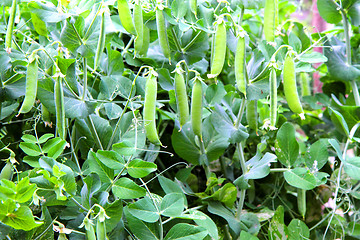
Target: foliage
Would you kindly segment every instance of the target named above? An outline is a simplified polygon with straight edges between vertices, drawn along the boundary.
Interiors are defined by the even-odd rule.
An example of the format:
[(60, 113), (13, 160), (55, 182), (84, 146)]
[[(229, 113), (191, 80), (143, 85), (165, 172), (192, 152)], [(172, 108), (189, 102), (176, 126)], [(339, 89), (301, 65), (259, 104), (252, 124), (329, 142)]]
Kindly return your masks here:
[[(360, 2), (355, 0), (317, 0), (319, 12), (324, 21), (336, 25), (327, 31), (312, 33), (306, 23), (296, 19), (295, 15), (304, 7), (298, 1), (276, 0), (257, 1), (173, 0), (164, 1), (88, 0), (6, 0), (0, 2), (0, 92), (0, 152), (2, 160), (0, 178), (0, 239), (287, 239), (359, 239), (360, 158), (359, 153), (360, 98), (357, 83), (360, 79), (359, 56)], [(308, 79), (316, 71), (321, 75), (323, 93), (306, 94), (305, 89), (310, 89)], [(291, 56), (295, 64), (286, 70), (286, 75), (294, 85), (285, 89), (283, 82), (285, 56)], [(298, 115), (289, 109), (299, 91), (301, 96)], [(319, 46), (324, 48), (323, 54), (313, 49)], [(321, 64), (316, 70), (314, 62)]]

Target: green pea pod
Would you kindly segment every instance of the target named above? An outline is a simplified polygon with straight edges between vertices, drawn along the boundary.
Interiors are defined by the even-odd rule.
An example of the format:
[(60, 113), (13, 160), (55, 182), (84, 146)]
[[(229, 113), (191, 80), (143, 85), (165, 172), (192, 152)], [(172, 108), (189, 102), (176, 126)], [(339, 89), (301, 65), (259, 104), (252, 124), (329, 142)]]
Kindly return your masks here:
[(96, 237), (94, 227), (91, 221), (87, 218), (84, 219), (84, 224), (86, 231), (86, 239), (89, 240), (96, 240)]
[(243, 93), (246, 99), (246, 88), (245, 65), (245, 37), (243, 36), (239, 36), (235, 55), (235, 75), (237, 87), (241, 93)]
[(31, 56), (27, 67), (26, 78), (26, 91), (24, 100), (21, 107), (19, 111), (19, 113), (28, 113), (32, 108), (35, 102), (36, 97), (37, 93), (38, 77), (38, 65), (37, 60), (35, 56)]
[(298, 208), (299, 212), (303, 218), (305, 218), (306, 212), (306, 190), (302, 189), (299, 189), (298, 187), (297, 192), (297, 200)]
[(277, 81), (275, 68), (271, 68), (270, 73), (269, 81), (270, 83), (270, 129), (274, 130), (275, 128), (276, 130), (277, 112)]
[(275, 38), (275, 30), (277, 26), (278, 18), (278, 0), (266, 0), (265, 4), (264, 17), (264, 29), (265, 39), (269, 42), (274, 42)]
[(13, 33), (14, 26), (14, 22), (16, 14), (17, 0), (13, 0), (10, 12), (10, 16), (8, 22), (6, 34), (5, 39), (5, 48), (7, 53), (11, 53), (11, 48)]
[(300, 75), (301, 86), (301, 90), (302, 96), (310, 96), (311, 94), (310, 80), (308, 74), (304, 72), (301, 72)]
[(189, 3), (191, 12), (195, 15), (196, 18), (197, 16), (197, 0), (190, 0)]
[(161, 49), (163, 53), (164, 57), (168, 58), (169, 60), (169, 62), (171, 62), (170, 49), (165, 22), (165, 19), (163, 11), (158, 8), (156, 10), (156, 20), (158, 37)]
[(145, 25), (144, 24), (143, 31), (143, 40), (142, 47), (139, 52), (140, 55), (142, 56), (146, 56), (147, 54), (150, 42), (150, 29)]
[(105, 240), (107, 239), (106, 230), (106, 226), (105, 221), (101, 221), (98, 219), (96, 223), (96, 232), (97, 240)]
[(144, 35), (144, 29), (143, 16), (141, 4), (140, 5), (138, 1), (135, 5), (134, 10), (134, 21), (137, 34), (134, 44), (135, 48), (135, 54), (140, 54), (142, 48)]
[(177, 104), (177, 108), (179, 116), (180, 128), (189, 120), (189, 110), (188, 99), (187, 95), (186, 86), (183, 74), (183, 71), (180, 66), (177, 66), (176, 70), (175, 71), (175, 91)]
[(156, 108), (157, 88), (157, 73), (152, 69), (151, 69), (148, 77), (147, 77), (145, 89), (145, 98), (143, 115), (146, 135), (150, 142), (156, 145), (162, 145), (159, 139), (158, 133), (157, 133), (155, 116), (156, 112)]
[(131, 14), (127, 0), (117, 0), (118, 5), (118, 9), (120, 20), (122, 25), (125, 29), (128, 32), (133, 35), (136, 35), (136, 31)]
[(249, 101), (249, 99), (246, 103), (246, 119), (250, 129), (257, 131), (258, 126), (258, 122), (257, 105), (257, 100), (253, 100)]
[(50, 113), (46, 107), (42, 104), (41, 107), (41, 116), (43, 121), (46, 127), (47, 126), (52, 127), (51, 117)]
[(60, 76), (56, 78), (54, 89), (55, 106), (56, 110), (56, 130), (58, 135), (61, 139), (66, 140), (66, 128), (65, 115), (64, 96), (62, 81), (62, 79)]
[(218, 76), (221, 72), (223, 68), (224, 62), (225, 64), (226, 48), (226, 28), (224, 20), (221, 18), (218, 19), (215, 34), (213, 41), (212, 51), (211, 62), (211, 70), (210, 74), (207, 74), (208, 78), (214, 78)]
[(285, 97), (289, 106), (289, 108), (295, 113), (304, 115), (303, 114), (303, 110), (299, 97), (297, 89), (296, 80), (295, 65), (294, 60), (292, 54), (287, 53), (284, 64), (283, 75), (283, 81)]
[(198, 79), (196, 78), (192, 89), (191, 110), (191, 123), (194, 134), (198, 136), (202, 142), (202, 97), (203, 99), (202, 92), (202, 82)]
[(105, 28), (105, 11), (102, 10), (101, 18), (100, 33), (98, 41), (97, 48), (94, 60), (94, 70), (98, 69), (97, 68), (98, 63), (104, 50), (105, 44), (106, 35)]
[(2, 169), (0, 175), (0, 182), (3, 179), (10, 180), (12, 179), (13, 173), (13, 164), (9, 161), (7, 161), (5, 166)]

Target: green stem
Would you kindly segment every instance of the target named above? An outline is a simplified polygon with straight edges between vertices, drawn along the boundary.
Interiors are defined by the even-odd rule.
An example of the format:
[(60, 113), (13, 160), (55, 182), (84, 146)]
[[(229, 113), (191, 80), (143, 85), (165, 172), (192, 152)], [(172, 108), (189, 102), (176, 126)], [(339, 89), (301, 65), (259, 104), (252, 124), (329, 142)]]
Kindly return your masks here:
[(110, 139), (106, 149), (109, 150), (113, 143), (115, 136), (117, 133), (118, 129), (120, 125), (120, 123), (125, 113), (130, 101), (134, 88), (135, 88), (136, 80), (143, 68), (145, 68), (148, 66), (142, 66), (139, 70), (133, 81), (129, 95), (124, 108), (119, 119), (116, 124), (115, 128)]
[(84, 57), (83, 60), (83, 91), (81, 99), (81, 101), (84, 101), (86, 95), (87, 87), (87, 81), (88, 83), (87, 78), (87, 58)]
[(244, 6), (241, 7), (240, 17), (239, 15), (238, 25), (241, 26), (243, 20), (244, 12), (245, 8), (244, 10)]
[[(207, 164), (209, 163), (205, 162), (207, 163), (203, 163), (202, 165), (205, 171), (205, 174), (207, 179), (210, 178), (211, 174), (211, 172), (209, 166)], [(200, 145), (199, 143), (200, 151), (201, 155), (206, 155), (206, 149), (203, 141), (199, 138), (198, 137), (199, 141)]]
[(182, 49), (178, 38), (173, 28), (171, 28), (171, 31), (175, 45), (178, 51), (183, 54), (184, 53), (183, 49)]
[(104, 149), (101, 142), (99, 135), (98, 135), (94, 125), (93, 121), (89, 115), (86, 119), (87, 124), (95, 140), (95, 144), (96, 143), (98, 148), (102, 150), (104, 150)]
[(202, 32), (203, 31), (199, 31), (189, 43), (183, 48), (183, 52), (185, 52), (195, 43), (197, 39), (200, 35)]
[(135, 38), (135, 36), (132, 36), (128, 43), (124, 49), (122, 53), (122, 57), (123, 56), (126, 54), (124, 53), (128, 53), (127, 52)]
[(269, 170), (271, 171), (269, 172), (286, 172), (290, 170), (287, 168), (274, 168)]
[(84, 39), (87, 39), (89, 36), (90, 30), (96, 19), (96, 18), (98, 15), (100, 11), (103, 4), (103, 2), (101, 2), (97, 11), (93, 19), (92, 20), (92, 21), (87, 30), (87, 31), (84, 36), (85, 36)]

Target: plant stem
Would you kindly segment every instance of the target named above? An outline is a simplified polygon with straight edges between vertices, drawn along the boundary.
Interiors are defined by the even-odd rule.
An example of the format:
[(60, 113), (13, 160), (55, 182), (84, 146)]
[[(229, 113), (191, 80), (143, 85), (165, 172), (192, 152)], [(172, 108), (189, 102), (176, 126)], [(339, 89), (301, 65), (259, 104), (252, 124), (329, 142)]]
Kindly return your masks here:
[(86, 119), (87, 124), (90, 130), (90, 131), (95, 139), (95, 143), (96, 143), (99, 149), (104, 150), (104, 149), (101, 142), (99, 135), (98, 135), (94, 125), (93, 121), (89, 115)]
[(87, 58), (84, 57), (83, 60), (83, 91), (82, 95), (81, 100), (84, 101), (86, 95), (87, 87)]
[(171, 32), (174, 40), (175, 45), (178, 51), (183, 54), (184, 53), (182, 48), (181, 47), (181, 46), (175, 32), (173, 28), (171, 28)]
[(183, 52), (186, 52), (195, 42), (202, 32), (203, 31), (199, 31), (189, 43), (183, 48)]
[(287, 168), (274, 168), (269, 170), (271, 171), (269, 172), (285, 172), (290, 170)]
[[(352, 64), (351, 55), (351, 47), (349, 31), (349, 25), (347, 17), (345, 12), (342, 8), (340, 9), (343, 21), (345, 38), (346, 46), (346, 54), (347, 64), (350, 66)], [(356, 105), (356, 106), (360, 106), (360, 97), (358, 87), (356, 81), (357, 80), (352, 80), (351, 83), (352, 88)]]

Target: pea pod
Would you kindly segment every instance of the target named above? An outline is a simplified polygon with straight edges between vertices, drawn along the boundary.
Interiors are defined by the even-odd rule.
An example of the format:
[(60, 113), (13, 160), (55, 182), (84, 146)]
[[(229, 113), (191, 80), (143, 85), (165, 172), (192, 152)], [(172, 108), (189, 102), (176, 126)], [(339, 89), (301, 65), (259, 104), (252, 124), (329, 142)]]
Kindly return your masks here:
[(8, 22), (6, 34), (5, 39), (5, 48), (7, 53), (11, 53), (11, 48), (13, 33), (15, 16), (16, 14), (17, 0), (13, 0), (12, 3), (11, 9), (10, 10), (10, 14)]
[(169, 62), (171, 62), (170, 49), (165, 22), (165, 19), (163, 11), (158, 8), (156, 10), (156, 20), (158, 37), (161, 49), (163, 53), (164, 57), (168, 58), (169, 60)]
[(99, 37), (98, 42), (97, 48), (94, 60), (94, 70), (98, 69), (97, 68), (98, 63), (104, 50), (105, 44), (106, 35), (105, 30), (105, 12), (106, 11), (102, 10), (101, 18), (100, 33)]
[(209, 78), (214, 78), (218, 76), (221, 72), (222, 71), (225, 60), (226, 52), (226, 27), (223, 18), (219, 18), (217, 22), (215, 34), (213, 41), (211, 60), (211, 71), (208, 75)]
[(269, 79), (270, 85), (270, 129), (274, 130), (275, 128), (276, 130), (277, 112), (277, 81), (275, 68), (272, 67), (270, 71), (270, 75)]
[(0, 175), (0, 182), (2, 179), (11, 180), (13, 175), (13, 164), (8, 160), (5, 165), (2, 169)]
[(155, 116), (156, 112), (156, 108), (157, 88), (157, 73), (152, 69), (150, 69), (150, 71), (146, 81), (145, 91), (145, 95), (144, 108), (143, 115), (146, 135), (150, 142), (156, 145), (162, 145), (159, 139), (158, 133), (157, 133)]
[(285, 58), (283, 73), (283, 81), (285, 97), (289, 106), (289, 108), (295, 113), (304, 115), (303, 114), (303, 110), (299, 97), (297, 89), (296, 80), (295, 65), (294, 60), (292, 54), (288, 53)]
[(258, 126), (258, 122), (257, 105), (257, 100), (253, 100), (249, 101), (249, 99), (246, 103), (246, 119), (250, 129), (257, 131)]
[(86, 217), (83, 222), (84, 226), (85, 226), (86, 234), (86, 239), (89, 240), (96, 240), (96, 237), (94, 228), (93, 224), (90, 219), (89, 219)]
[(302, 92), (301, 90), (302, 95), (301, 93), (302, 96), (307, 96), (311, 95), (310, 79), (309, 78), (308, 74), (304, 72), (301, 72), (300, 74), (301, 88)]
[(137, 34), (134, 44), (135, 48), (135, 54), (139, 54), (141, 51), (143, 43), (144, 33), (143, 15), (142, 10), (141, 4), (137, 1), (134, 7), (134, 21)]
[(62, 81), (62, 79), (59, 75), (56, 79), (54, 88), (56, 115), (56, 130), (58, 135), (61, 139), (66, 140), (66, 124), (65, 115), (64, 96)]
[(265, 4), (264, 17), (264, 29), (265, 39), (269, 42), (274, 42), (275, 38), (275, 30), (277, 26), (278, 18), (278, 0), (266, 0)]
[(127, 0), (117, 0), (118, 5), (118, 9), (120, 20), (122, 25), (125, 29), (128, 32), (133, 35), (136, 35), (136, 31), (131, 14)]
[(105, 240), (107, 239), (106, 230), (106, 226), (105, 221), (100, 221), (100, 219), (98, 219), (96, 223), (96, 232), (97, 240)]
[(150, 29), (145, 25), (144, 24), (143, 31), (143, 39), (142, 46), (139, 52), (140, 55), (142, 56), (146, 56), (147, 54), (150, 42)]
[(235, 56), (235, 75), (237, 87), (241, 93), (243, 93), (246, 99), (246, 88), (247, 82), (246, 84), (245, 67), (246, 67), (245, 62), (245, 35), (241, 34), (238, 39), (236, 51)]
[(187, 93), (186, 89), (186, 85), (184, 80), (183, 71), (179, 65), (177, 65), (175, 72), (175, 92), (176, 96), (177, 108), (179, 116), (180, 128), (188, 121), (189, 117), (189, 109)]
[(192, 89), (191, 110), (191, 123), (194, 134), (198, 136), (202, 142), (202, 97), (203, 99), (202, 92), (202, 81), (197, 78), (195, 78), (194, 84)]
[(31, 56), (27, 67), (26, 78), (26, 91), (24, 100), (21, 107), (19, 111), (19, 113), (28, 113), (32, 108), (34, 104), (36, 97), (37, 93), (38, 77), (38, 65), (36, 57), (32, 56)]
[(306, 190), (302, 189), (299, 189), (298, 187), (297, 192), (297, 200), (298, 208), (299, 212), (303, 218), (305, 218), (306, 212)]

